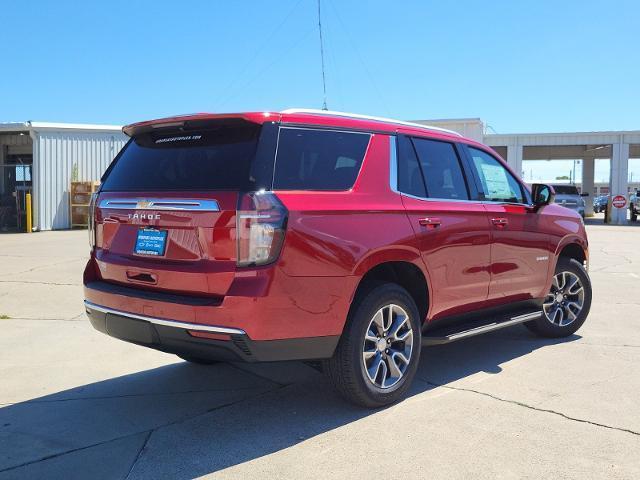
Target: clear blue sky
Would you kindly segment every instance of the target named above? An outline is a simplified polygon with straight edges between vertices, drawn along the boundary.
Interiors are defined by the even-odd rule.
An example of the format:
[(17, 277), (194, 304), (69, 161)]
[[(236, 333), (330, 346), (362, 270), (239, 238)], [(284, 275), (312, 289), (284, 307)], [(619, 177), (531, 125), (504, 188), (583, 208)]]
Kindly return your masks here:
[[(640, 129), (640, 1), (397, 1), (323, 0), (329, 108), (406, 119), (480, 117), (500, 133), (542, 131)], [(148, 118), (199, 111), (277, 110), (292, 106), (319, 108), (323, 104), (315, 0), (260, 1), (126, 1), (99, 2), (41, 1), (10, 2), (2, 7), (0, 35), (0, 121), (31, 120), (120, 124)]]

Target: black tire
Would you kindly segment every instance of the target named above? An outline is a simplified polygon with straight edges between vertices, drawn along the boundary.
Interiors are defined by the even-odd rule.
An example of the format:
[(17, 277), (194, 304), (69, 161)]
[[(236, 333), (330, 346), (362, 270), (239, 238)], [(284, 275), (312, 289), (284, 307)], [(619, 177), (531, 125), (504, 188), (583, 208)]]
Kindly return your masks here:
[(190, 363), (192, 363), (202, 365), (211, 365), (215, 364), (220, 363), (219, 361), (206, 359), (205, 358), (197, 357), (186, 355), (176, 354), (178, 357)]
[(525, 326), (531, 331), (540, 336), (551, 338), (567, 337), (575, 333), (584, 323), (589, 313), (592, 299), (592, 289), (590, 280), (587, 272), (582, 264), (578, 260), (560, 257), (555, 269), (554, 276), (564, 272), (571, 273), (578, 277), (584, 290), (584, 295), (582, 308), (574, 320), (570, 323), (563, 326), (557, 325), (547, 318), (545, 313), (537, 320), (525, 323)]
[(637, 222), (638, 215), (636, 210), (634, 206), (632, 204), (630, 211), (630, 220), (635, 222), (636, 220)]
[[(323, 371), (339, 394), (352, 403), (369, 408), (381, 407), (395, 402), (403, 396), (409, 388), (416, 373), (419, 361), (421, 345), (421, 324), (418, 311), (414, 301), (405, 289), (396, 284), (384, 283), (373, 287), (365, 293), (356, 297), (339, 343), (332, 358), (323, 362)], [(376, 313), (390, 305), (395, 305), (406, 312), (409, 322), (404, 326), (412, 328), (411, 354), (403, 373), (394, 385), (384, 388), (375, 385), (366, 372), (363, 357), (365, 336)], [(378, 369), (376, 369), (375, 379), (381, 378), (391, 369), (386, 367), (380, 371), (382, 376), (378, 377)], [(389, 354), (387, 362), (392, 361), (397, 365), (394, 354)], [(374, 354), (387, 358), (382, 350)]]

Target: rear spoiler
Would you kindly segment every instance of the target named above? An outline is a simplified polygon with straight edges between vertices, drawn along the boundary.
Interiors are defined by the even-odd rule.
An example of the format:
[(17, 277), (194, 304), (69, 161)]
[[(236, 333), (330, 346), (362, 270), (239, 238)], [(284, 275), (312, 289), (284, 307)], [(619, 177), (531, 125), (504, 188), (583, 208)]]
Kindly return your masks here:
[(280, 113), (264, 112), (251, 112), (249, 113), (225, 114), (216, 114), (202, 113), (176, 116), (141, 122), (131, 124), (123, 127), (122, 132), (130, 137), (162, 129), (169, 129), (182, 131), (208, 127), (218, 125), (223, 125), (249, 123), (261, 124), (267, 122), (275, 122), (280, 121)]

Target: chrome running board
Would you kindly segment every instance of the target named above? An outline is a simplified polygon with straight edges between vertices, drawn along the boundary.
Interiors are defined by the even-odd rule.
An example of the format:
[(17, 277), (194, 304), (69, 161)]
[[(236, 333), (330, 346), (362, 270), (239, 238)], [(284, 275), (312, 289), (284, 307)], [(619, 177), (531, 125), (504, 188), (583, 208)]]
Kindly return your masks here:
[(434, 329), (423, 334), (422, 341), (422, 346), (444, 344), (497, 330), (518, 324), (537, 319), (542, 316), (542, 311), (535, 311), (500, 320), (495, 320), (490, 323), (486, 323), (475, 326), (466, 323), (461, 325), (454, 325), (450, 327), (442, 329)]

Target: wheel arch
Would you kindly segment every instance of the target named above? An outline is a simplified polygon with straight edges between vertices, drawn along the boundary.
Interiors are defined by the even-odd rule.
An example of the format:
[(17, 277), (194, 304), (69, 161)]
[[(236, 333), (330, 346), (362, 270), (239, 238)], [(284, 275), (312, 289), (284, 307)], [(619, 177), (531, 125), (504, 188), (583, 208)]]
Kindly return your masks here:
[[(589, 258), (588, 253), (588, 248), (586, 242), (581, 238), (576, 236), (572, 236), (564, 239), (557, 247), (555, 256), (556, 260), (556, 264), (561, 257), (564, 258), (574, 259), (578, 261), (586, 267), (588, 267), (588, 262)], [(554, 272), (555, 270), (555, 264), (554, 266)]]
[(430, 292), (428, 276), (423, 267), (420, 257), (407, 250), (401, 250), (394, 255), (387, 251), (382, 255), (361, 263), (356, 270), (356, 275), (361, 277), (353, 293), (349, 313), (357, 305), (359, 297), (364, 294), (376, 285), (387, 282), (398, 284), (406, 290), (416, 303), (422, 324), (427, 317), (430, 299)]

